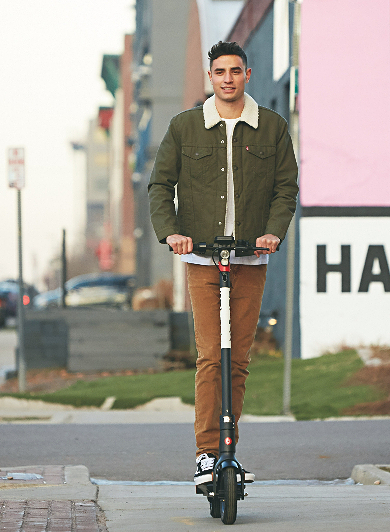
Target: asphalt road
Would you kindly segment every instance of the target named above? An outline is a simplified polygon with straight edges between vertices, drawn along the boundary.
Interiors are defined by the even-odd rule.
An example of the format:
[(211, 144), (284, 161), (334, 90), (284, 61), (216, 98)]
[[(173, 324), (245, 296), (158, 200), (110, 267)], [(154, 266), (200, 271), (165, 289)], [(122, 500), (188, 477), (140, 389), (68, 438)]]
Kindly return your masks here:
[[(116, 480), (149, 481), (163, 480), (188, 481), (193, 479), (195, 445), (192, 424), (126, 425), (11, 425), (0, 426), (0, 465), (4, 467), (13, 466), (58, 464), (87, 466), (93, 478)], [(330, 480), (348, 478), (354, 465), (368, 463), (390, 464), (390, 420), (354, 420), (350, 421), (296, 422), (242, 424), (240, 430), (241, 437), (237, 450), (237, 457), (245, 467), (256, 474), (256, 480), (301, 479)]]

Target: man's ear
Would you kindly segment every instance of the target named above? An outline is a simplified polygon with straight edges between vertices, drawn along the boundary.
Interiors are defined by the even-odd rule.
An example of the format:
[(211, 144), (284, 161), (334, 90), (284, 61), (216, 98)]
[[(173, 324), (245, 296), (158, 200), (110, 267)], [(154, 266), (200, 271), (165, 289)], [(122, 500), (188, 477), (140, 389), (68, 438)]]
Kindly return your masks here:
[(212, 74), (210, 70), (208, 72), (207, 70), (210, 82), (212, 81)]
[(251, 68), (247, 68), (246, 73), (246, 83), (248, 83), (251, 75)]

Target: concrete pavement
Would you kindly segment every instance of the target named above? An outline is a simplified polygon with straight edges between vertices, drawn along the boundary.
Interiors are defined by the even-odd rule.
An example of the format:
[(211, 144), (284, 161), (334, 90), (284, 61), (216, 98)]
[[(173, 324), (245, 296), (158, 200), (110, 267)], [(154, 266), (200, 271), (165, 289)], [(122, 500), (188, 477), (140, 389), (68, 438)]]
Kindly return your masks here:
[[(248, 495), (244, 501), (239, 501), (235, 530), (278, 532), (289, 531), (309, 532), (349, 531), (377, 531), (387, 529), (389, 520), (390, 487), (386, 486), (262, 486), (254, 485), (247, 488)], [(222, 529), (224, 526), (220, 519), (212, 519), (209, 514), (207, 498), (195, 494), (194, 486), (102, 486), (99, 490), (99, 504), (106, 516), (106, 524), (109, 532), (123, 532), (133, 529), (139, 531), (163, 530), (168, 531), (213, 531)]]
[[(10, 532), (76, 532), (80, 531), (101, 532), (156, 531), (215, 531), (225, 527), (220, 519), (210, 518), (207, 499), (200, 495), (196, 495), (194, 486), (187, 483), (168, 483), (162, 486), (155, 483), (93, 485), (90, 481), (88, 471), (84, 466), (32, 466), (23, 468), (1, 467), (0, 472), (0, 529)], [(390, 473), (381, 471), (384, 475), (381, 485), (305, 485), (301, 482), (291, 485), (264, 485), (257, 483), (246, 486), (248, 495), (244, 501), (239, 501), (235, 529), (249, 531), (278, 531), (320, 532), (353, 530), (359, 532), (387, 530), (390, 516)]]

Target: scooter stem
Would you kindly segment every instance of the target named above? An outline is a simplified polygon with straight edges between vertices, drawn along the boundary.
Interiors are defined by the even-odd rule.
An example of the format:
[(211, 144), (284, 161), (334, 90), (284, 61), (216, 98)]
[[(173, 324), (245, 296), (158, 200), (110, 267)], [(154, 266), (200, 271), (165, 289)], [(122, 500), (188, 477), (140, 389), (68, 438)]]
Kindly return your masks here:
[(232, 388), (231, 365), (231, 340), (230, 317), (230, 251), (222, 248), (219, 252), (220, 291), (220, 301), (221, 305), (220, 310), (221, 334), (221, 370), (222, 392), (222, 414), (220, 417), (220, 441), (219, 448), (220, 458), (223, 454), (225, 458), (234, 458), (235, 448), (235, 420), (232, 411)]

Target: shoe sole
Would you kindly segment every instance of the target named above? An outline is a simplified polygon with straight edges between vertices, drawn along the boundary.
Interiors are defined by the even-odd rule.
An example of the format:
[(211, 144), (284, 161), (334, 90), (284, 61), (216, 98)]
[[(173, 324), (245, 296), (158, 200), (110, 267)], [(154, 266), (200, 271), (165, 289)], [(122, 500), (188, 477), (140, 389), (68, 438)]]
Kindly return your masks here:
[[(213, 481), (213, 477), (212, 473), (207, 475), (202, 475), (201, 477), (194, 479), (195, 486), (196, 485), (211, 483)], [(245, 481), (246, 483), (250, 483), (254, 482), (255, 478), (255, 474), (249, 474), (251, 475), (246, 474), (245, 477)], [(241, 475), (237, 473), (237, 482), (241, 482)]]
[(210, 474), (200, 476), (202, 477), (194, 478), (194, 481), (195, 485), (205, 484), (209, 483), (213, 481), (213, 477), (212, 473)]

